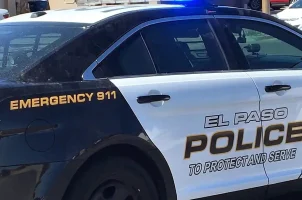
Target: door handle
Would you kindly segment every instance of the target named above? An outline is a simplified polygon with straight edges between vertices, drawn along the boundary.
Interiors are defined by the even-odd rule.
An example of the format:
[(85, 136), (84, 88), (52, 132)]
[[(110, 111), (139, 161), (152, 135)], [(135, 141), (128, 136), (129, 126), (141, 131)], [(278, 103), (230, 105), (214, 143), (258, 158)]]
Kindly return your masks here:
[(265, 91), (269, 93), (272, 92), (276, 92), (280, 91), (289, 90), (291, 89), (291, 86), (289, 85), (270, 85), (272, 86), (267, 86), (265, 87)]
[(170, 100), (170, 96), (168, 95), (148, 95), (146, 96), (140, 96), (137, 98), (137, 102), (140, 104), (150, 103), (158, 101), (166, 101)]

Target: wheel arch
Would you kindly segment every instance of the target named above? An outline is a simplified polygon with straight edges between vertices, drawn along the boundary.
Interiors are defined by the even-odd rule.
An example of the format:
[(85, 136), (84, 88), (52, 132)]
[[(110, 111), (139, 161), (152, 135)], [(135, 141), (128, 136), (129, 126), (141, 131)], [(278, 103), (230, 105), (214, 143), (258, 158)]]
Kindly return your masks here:
[[(61, 199), (66, 200), (66, 195), (70, 192), (73, 183), (81, 174), (86, 169), (96, 160), (101, 159), (105, 156), (123, 155), (132, 159), (144, 167), (151, 176), (153, 180), (157, 186), (157, 188), (161, 195), (161, 199), (166, 200), (176, 200), (177, 198), (175, 186), (172, 174), (168, 165), (165, 159), (161, 153), (152, 143), (152, 142), (145, 137), (140, 137), (125, 135), (115, 135), (95, 144), (92, 148), (82, 151), (74, 160), (69, 163), (71, 167), (67, 166), (65, 170), (67, 170), (69, 174), (70, 179), (63, 194)], [(72, 169), (73, 171), (73, 176), (70, 175)]]

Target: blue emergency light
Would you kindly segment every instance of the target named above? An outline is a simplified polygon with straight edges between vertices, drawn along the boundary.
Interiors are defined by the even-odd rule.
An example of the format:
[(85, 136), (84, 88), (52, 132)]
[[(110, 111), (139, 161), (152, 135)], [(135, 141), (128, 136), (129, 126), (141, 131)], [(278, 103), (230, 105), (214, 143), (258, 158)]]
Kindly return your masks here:
[(163, 4), (169, 4), (182, 5), (188, 7), (200, 7), (207, 8), (215, 6), (217, 6), (210, 2), (210, 0), (160, 0), (160, 3)]

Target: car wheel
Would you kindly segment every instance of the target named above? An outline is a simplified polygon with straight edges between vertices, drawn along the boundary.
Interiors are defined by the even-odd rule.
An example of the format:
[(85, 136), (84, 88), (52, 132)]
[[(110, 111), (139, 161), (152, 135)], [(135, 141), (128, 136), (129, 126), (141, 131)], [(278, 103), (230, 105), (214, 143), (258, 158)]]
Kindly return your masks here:
[(256, 10), (261, 10), (262, 5), (262, 1), (260, 0), (250, 0), (250, 1), (249, 5), (251, 9)]
[(120, 200), (159, 200), (159, 195), (152, 179), (145, 169), (131, 159), (120, 157), (113, 157), (113, 158), (92, 163), (77, 179), (68, 190), (65, 200), (109, 200), (113, 199)]

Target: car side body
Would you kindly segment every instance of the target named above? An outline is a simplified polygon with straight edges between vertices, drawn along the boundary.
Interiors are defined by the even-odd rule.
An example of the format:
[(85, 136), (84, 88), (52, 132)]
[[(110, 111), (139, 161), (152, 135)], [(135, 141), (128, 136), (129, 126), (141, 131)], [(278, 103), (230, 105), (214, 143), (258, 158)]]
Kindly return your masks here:
[[(286, 137), (270, 138), (272, 130), (282, 131), (287, 124), (300, 128), (300, 124), (291, 124), (283, 118), (296, 122), (301, 108), (295, 100), (301, 98), (301, 87), (298, 81), (300, 56), (282, 55), (262, 55), (257, 45), (250, 44), (243, 48), (249, 53), (245, 56), (230, 33), (236, 32), (235, 22), (252, 26), (256, 23), (265, 24), (262, 28), (265, 32), (267, 26), (292, 36), (296, 41), (302, 38), (302, 32), (283, 21), (256, 11), (224, 7), (195, 8), (172, 5), (130, 5), (81, 8), (25, 14), (0, 21), (0, 35), (6, 39), (1, 42), (3, 53), (1, 64), (3, 70), (0, 76), (1, 137), (0, 144), (0, 196), (6, 200), (67, 200), (73, 184), (93, 162), (107, 156), (123, 155), (129, 157), (142, 165), (153, 178), (162, 200), (225, 199), (225, 195), (235, 198), (257, 199), (282, 195), (301, 186), (302, 163), (296, 153), (299, 148), (299, 135), (293, 127)], [(183, 47), (192, 55), (193, 67), (202, 62), (205, 68), (199, 71), (186, 71), (187, 62), (180, 52), (155, 47), (168, 47), (174, 41), (166, 39), (155, 40), (160, 30), (168, 35), (174, 29), (179, 31), (178, 46), (188, 36), (193, 40), (186, 43), (200, 45), (201, 41), (194, 41), (202, 33), (205, 45), (209, 47), (206, 52), (199, 49), (187, 50), (190, 45)], [(262, 105), (261, 110), (281, 114), (269, 120), (239, 121), (246, 116), (238, 113), (255, 113)], [(282, 81), (279, 85), (291, 84), (291, 88), (281, 88), (279, 92), (266, 94), (264, 89), (267, 84), (269, 90), (277, 90), (272, 84), (270, 70), (260, 70), (261, 65), (271, 66), (272, 73)], [(270, 155), (272, 162), (264, 164), (260, 162), (249, 168), (243, 165), (244, 156)], [(217, 132), (221, 132), (230, 140), (235, 140), (234, 146), (213, 146)], [(121, 70), (112, 67), (120, 54), (136, 59), (119, 59), (129, 68)], [(287, 155), (291, 168), (284, 173), (283, 162), (278, 162), (280, 150)], [(235, 164), (216, 171), (218, 160)], [(16, 29), (27, 27), (27, 37), (18, 36)], [(212, 166), (203, 172), (197, 169), (201, 161)], [(274, 66), (281, 69), (297, 65), (297, 70), (274, 70)], [(141, 51), (131, 51), (127, 49), (129, 43)], [(243, 143), (244, 129), (250, 133), (245, 136), (250, 143)], [(226, 125), (228, 119), (231, 123), (235, 116), (239, 117), (237, 123)], [(301, 44), (289, 40), (300, 51)], [(262, 125), (267, 138), (262, 140)], [(193, 141), (201, 142), (196, 150)], [(168, 59), (163, 62), (161, 55), (167, 55)], [(243, 40), (239, 31), (237, 41)], [(155, 52), (159, 52), (159, 56), (150, 57)], [(289, 95), (283, 95), (284, 90), (289, 90)], [(33, 45), (27, 49), (25, 42)], [(169, 28), (160, 25), (169, 23)], [(170, 69), (178, 69), (170, 74)], [(271, 124), (280, 124), (277, 128)], [(285, 98), (276, 99), (278, 95)]]

